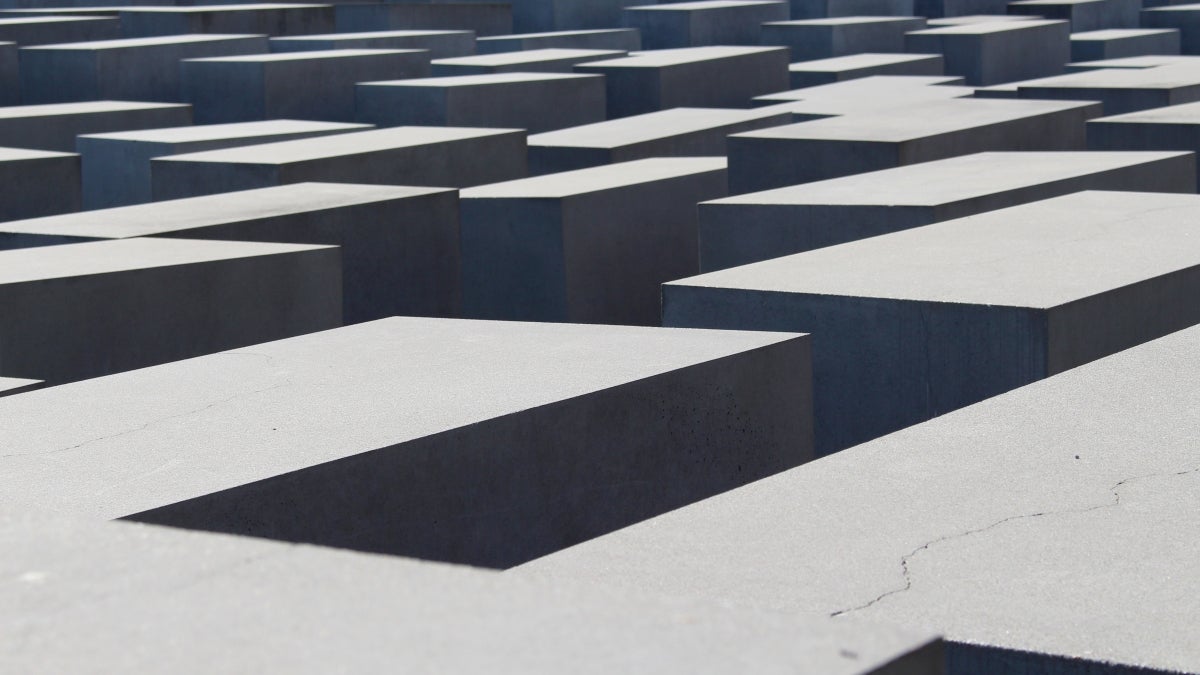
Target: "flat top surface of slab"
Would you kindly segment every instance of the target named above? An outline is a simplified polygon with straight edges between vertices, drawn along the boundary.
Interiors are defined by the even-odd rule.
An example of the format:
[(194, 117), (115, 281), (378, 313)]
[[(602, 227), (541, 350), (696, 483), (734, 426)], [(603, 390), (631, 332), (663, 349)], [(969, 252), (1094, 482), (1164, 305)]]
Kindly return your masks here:
[(833, 26), (899, 22), (908, 22), (922, 17), (908, 16), (849, 16), (847, 17), (830, 17), (824, 18), (770, 22), (763, 23), (766, 26)]
[[(0, 401), (0, 428), (2, 503), (100, 518), (113, 518), (366, 452), (794, 339), (794, 334), (537, 323), (391, 318), (32, 392)], [(74, 410), (70, 424), (62, 424), (62, 410)], [(171, 240), (103, 242), (108, 245)]]
[(104, 17), (53, 16), (35, 16), (37, 17), (20, 18), (0, 18), (0, 27), (18, 25), (71, 23), (101, 21), (111, 21), (111, 19)]
[(1178, 105), (1155, 108), (1118, 115), (1093, 119), (1088, 122), (1149, 124), (1159, 123), (1166, 124), (1200, 124), (1200, 101)]
[(926, 60), (937, 57), (939, 55), (923, 54), (863, 53), (794, 63), (790, 64), (789, 70), (796, 72), (834, 72)]
[(1070, 22), (1059, 20), (1040, 20), (1035, 19), (1024, 21), (998, 21), (979, 23), (971, 23), (948, 26), (943, 26), (910, 32), (914, 35), (976, 35), (1025, 30), (1031, 28), (1059, 24), (1066, 24)]
[(73, 153), (68, 153), (5, 147), (0, 147), (0, 162), (29, 160), (72, 157), (77, 156)]
[(649, 68), (670, 66), (700, 62), (713, 59), (727, 58), (778, 51), (786, 49), (782, 47), (746, 47), (724, 46), (707, 46), (634, 52), (628, 56), (611, 60), (591, 62), (580, 65), (586, 67), (598, 66), (609, 67), (645, 67)]
[(312, 132), (346, 130), (369, 130), (371, 125), (347, 123), (277, 119), (272, 120), (165, 128), (97, 134), (81, 135), (80, 138), (156, 143), (182, 143), (197, 142), (220, 139), (251, 138), (276, 134), (288, 134)]
[(672, 157), (668, 158), (652, 158), (575, 170), (463, 189), (459, 192), (463, 199), (474, 198), (560, 198), (701, 173), (724, 170), (728, 161), (723, 157)]
[(778, 115), (781, 111), (764, 108), (745, 109), (687, 108), (676, 108), (532, 135), (528, 140), (529, 145), (611, 148), (671, 136)]
[(748, 6), (775, 5), (782, 3), (778, 0), (699, 0), (691, 2), (677, 2), (665, 4), (631, 6), (624, 9), (640, 11), (698, 11), (714, 9), (727, 9)]
[(451, 65), (498, 66), (564, 59), (593, 57), (602, 58), (622, 55), (626, 52), (616, 50), (548, 48), (531, 50), (448, 58), (435, 60), (433, 64)]
[(31, 117), (90, 114), (157, 109), (188, 108), (187, 104), (122, 101), (95, 101), (0, 107), (0, 120)]
[(392, 31), (380, 31), (366, 32), (300, 35), (273, 37), (271, 41), (330, 41), (353, 40), (376, 38), (409, 37), (425, 37), (459, 35), (470, 35), (473, 31), (459, 30), (394, 30)]
[(791, 100), (800, 101), (810, 101), (836, 98), (869, 97), (874, 101), (882, 97), (889, 102), (894, 102), (897, 96), (905, 96), (937, 98), (949, 91), (961, 90), (966, 88), (952, 86), (962, 80), (956, 76), (876, 75), (867, 77), (763, 95), (755, 99), (762, 101)]
[(26, 47), (22, 50), (98, 50), (138, 48), (180, 44), (211, 42), (262, 37), (254, 34), (183, 34), (155, 37), (129, 38), (110, 40), (70, 43)]
[(1080, 67), (1105, 68), (1149, 68), (1167, 65), (1189, 64), (1200, 65), (1200, 56), (1162, 55), (1145, 55), (1140, 56), (1073, 63), (1069, 65)]
[(426, 50), (398, 49), (333, 49), (329, 50), (321, 50), (294, 52), (253, 54), (229, 56), (186, 59), (187, 63), (264, 63), (294, 61), (307, 61), (325, 59), (354, 58), (358, 57), (394, 54), (404, 54), (421, 52)]
[(564, 80), (594, 79), (602, 76), (596, 74), (576, 73), (511, 72), (510, 72), (503, 73), (490, 73), (384, 81), (363, 82), (358, 84), (415, 87), (450, 88), (454, 87), (509, 84), (513, 83)]
[(1156, 29), (1152, 28), (1136, 29), (1119, 29), (1116, 28), (1072, 33), (1070, 37), (1071, 41), (1097, 41), (1112, 40), (1174, 33), (1178, 29)]
[(1165, 12), (1191, 12), (1200, 10), (1200, 3), (1173, 5), (1153, 8), (1148, 8), (1142, 11)]
[(1200, 265), (1200, 199), (1199, 195), (1089, 191), (1008, 208), (670, 282), (679, 285), (797, 293), (1048, 309), (1178, 270)]
[(483, 41), (498, 41), (520, 39), (554, 37), (563, 37), (600, 34), (609, 33), (622, 33), (637, 30), (630, 28), (612, 28), (608, 29), (596, 29), (542, 32), (489, 36), (479, 37), (478, 40)]
[(1168, 89), (1200, 85), (1200, 66), (1184, 63), (1146, 68), (1110, 68), (1084, 71), (1049, 77), (1011, 83), (999, 86), (1019, 89), (1029, 87), (1080, 88), (1095, 89)]
[(265, 10), (310, 9), (330, 8), (331, 5), (300, 3), (249, 3), (245, 4), (226, 4), (182, 6), (177, 7), (165, 6), (139, 6), (121, 7), (121, 11), (155, 13), (188, 14), (200, 14), (218, 12), (260, 11)]
[(0, 223), (0, 232), (4, 233), (107, 238), (122, 238), (148, 236), (202, 227), (240, 222), (381, 201), (448, 192), (447, 188), (438, 188), (330, 183), (299, 183), (281, 186), (82, 212)]
[(948, 26), (981, 23), (1004, 22), (1022, 21), (1039, 20), (1041, 17), (1023, 15), (967, 15), (963, 16), (953, 17), (930, 18), (927, 25), (934, 26)]

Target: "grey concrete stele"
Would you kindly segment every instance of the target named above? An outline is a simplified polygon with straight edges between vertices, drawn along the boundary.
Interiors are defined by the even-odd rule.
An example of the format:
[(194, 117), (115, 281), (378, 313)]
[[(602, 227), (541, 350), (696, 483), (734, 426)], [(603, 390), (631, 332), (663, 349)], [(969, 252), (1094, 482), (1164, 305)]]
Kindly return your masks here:
[(276, 37), (270, 39), (270, 51), (275, 52), (299, 52), (329, 49), (428, 49), (432, 59), (467, 56), (475, 53), (475, 37), (473, 31), (459, 30), (392, 30), (386, 31)]
[(513, 52), (503, 52), (435, 60), (431, 63), (433, 76), (471, 75), (504, 72), (547, 72), (570, 73), (576, 64), (622, 57), (626, 55), (625, 51), (610, 50), (547, 48)]
[(988, 152), (729, 197), (699, 204), (700, 272), (714, 271), (1040, 200), (1085, 190), (1195, 193), (1196, 157), (1188, 152)]
[(1149, 55), (1176, 55), (1180, 53), (1180, 35), (1178, 29), (1109, 29), (1088, 32), (1072, 33), (1071, 38), (1071, 61), (1082, 62)]
[(23, 47), (50, 44), (79, 42), (116, 39), (121, 37), (119, 20), (115, 18), (96, 16), (31, 16), (27, 17), (0, 17), (0, 41), (12, 41)]
[(909, 16), (856, 16), (788, 21), (767, 23), (762, 26), (760, 41), (762, 45), (775, 45), (789, 47), (790, 61), (797, 62), (873, 52), (904, 52), (905, 34), (912, 31), (918, 31), (926, 27), (925, 18)]
[(726, 195), (725, 159), (710, 157), (646, 159), (484, 186), (461, 191), (461, 237), (464, 316), (475, 318), (582, 323), (659, 325), (661, 283), (693, 274), (697, 269), (696, 203)]
[(90, 102), (0, 107), (0, 146), (71, 152), (75, 150), (76, 136), (83, 134), (180, 126), (192, 123), (191, 105), (124, 101), (96, 101)]
[(77, 211), (81, 206), (80, 177), (80, 158), (78, 154), (0, 147), (0, 221), (12, 220)]
[[(753, 103), (764, 106), (773, 106), (777, 109), (791, 111), (796, 121), (808, 121), (853, 114), (876, 114), (888, 111), (901, 120), (909, 113), (898, 112), (903, 108), (917, 104), (972, 97), (977, 89), (961, 86), (962, 78), (953, 76), (873, 75), (851, 80), (807, 87), (757, 97)], [(911, 121), (902, 121), (901, 124), (916, 124)]]
[(274, 36), (327, 33), (334, 31), (334, 7), (327, 4), (267, 3), (221, 4), (178, 7), (137, 7), (123, 8), (118, 13), (123, 33), (129, 37), (145, 37), (192, 33), (250, 33)]
[(666, 284), (663, 288), (663, 324), (673, 326), (802, 331), (813, 333), (816, 445), (822, 454), (860, 443), (1200, 322), (1200, 306), (1191, 300), (1200, 289), (1200, 237), (1195, 236), (1195, 223), (1200, 214), (1200, 196), (1158, 193), (1082, 192), (725, 270)]
[(1019, 0), (1008, 4), (1008, 13), (1016, 15), (1028, 15), (1038, 18), (1070, 21), (1071, 32), (1076, 33), (1109, 29), (1123, 29), (1136, 28), (1139, 24), (1139, 14), (1142, 8), (1142, 0)]
[[(797, 412), (794, 402), (810, 395), (808, 337), (789, 334), (404, 318), (377, 321), (0, 399), (4, 509), (53, 511), (79, 517), (128, 520), (499, 568), (511, 566), (801, 464), (811, 457), (811, 415)], [(180, 243), (146, 239), (79, 246)], [(50, 423), (65, 410), (77, 411), (69, 425)]]
[(806, 61), (789, 65), (790, 88), (803, 88), (879, 75), (918, 76), (939, 76), (944, 74), (943, 57), (939, 54), (914, 54), (863, 53), (853, 55)]
[(0, 376), (38, 379), (55, 384), (116, 373), (341, 325), (341, 257), (336, 247), (262, 243), (152, 239), (146, 238), (0, 251), (0, 301), (6, 320), (0, 324)]
[(479, 37), (474, 45), (478, 54), (490, 54), (506, 52), (553, 48), (574, 49), (603, 49), (623, 51), (636, 51), (642, 48), (640, 34), (636, 29), (626, 28), (610, 28), (606, 29), (560, 31)]
[(1196, 102), (1089, 120), (1087, 127), (1088, 148), (1095, 150), (1180, 150), (1200, 152), (1200, 102)]
[(1200, 644), (1191, 638), (1200, 619), (1200, 577), (1195, 574), (1200, 542), (1194, 535), (1200, 472), (1195, 440), (1199, 432), (1200, 328), (1185, 330), (943, 417), (539, 560), (507, 574), (542, 580), (577, 580), (621, 592), (677, 595), (782, 612), (890, 622), (945, 634), (949, 675), (988, 673), (1193, 673), (1200, 662)]
[(1192, 55), (1200, 54), (1200, 4), (1180, 4), (1171, 6), (1156, 7), (1143, 10), (1141, 14), (1141, 26), (1148, 28), (1174, 28), (1181, 31), (1181, 45), (1182, 53)]
[(720, 45), (758, 45), (762, 23), (784, 21), (790, 17), (789, 4), (783, 0), (699, 0), (684, 2), (672, 2), (627, 7), (623, 10), (622, 25), (639, 30), (643, 48), (648, 50)]
[(926, 15), (914, 10), (914, 0), (789, 0), (791, 18), (795, 20), (835, 17), (864, 16), (899, 16)]
[(1200, 70), (1189, 63), (1142, 68), (1108, 68), (1087, 70), (1053, 77), (1011, 83), (997, 87), (977, 90), (976, 97), (986, 97), (1100, 101), (1107, 116), (1200, 101)]
[(389, 2), (381, 4), (340, 4), (335, 7), (336, 32), (349, 33), (401, 30), (470, 30), (478, 36), (504, 35), (513, 33), (513, 11), (510, 3), (454, 2), (421, 3), (417, 2)]
[(1065, 21), (1029, 21), (979, 23), (934, 28), (910, 33), (905, 37), (905, 51), (917, 53), (941, 53), (945, 59), (945, 69), (948, 74), (964, 76), (968, 85), (985, 86), (1018, 80), (1050, 76), (1063, 72), (1065, 64), (1070, 60), (1070, 23)]
[(187, 154), (155, 159), (151, 162), (154, 199), (170, 199), (312, 181), (451, 187), (465, 187), (521, 178), (527, 175), (525, 131), (517, 129), (401, 127)]

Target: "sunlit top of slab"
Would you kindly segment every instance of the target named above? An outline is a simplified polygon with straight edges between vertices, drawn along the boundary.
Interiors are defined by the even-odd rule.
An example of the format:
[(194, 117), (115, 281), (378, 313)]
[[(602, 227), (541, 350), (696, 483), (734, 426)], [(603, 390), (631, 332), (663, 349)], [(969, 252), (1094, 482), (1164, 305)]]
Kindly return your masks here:
[(726, 161), (725, 157), (675, 157), (671, 158), (652, 158), (545, 175), (464, 189), (460, 192), (462, 199), (479, 198), (560, 198), (692, 175), (726, 170)]

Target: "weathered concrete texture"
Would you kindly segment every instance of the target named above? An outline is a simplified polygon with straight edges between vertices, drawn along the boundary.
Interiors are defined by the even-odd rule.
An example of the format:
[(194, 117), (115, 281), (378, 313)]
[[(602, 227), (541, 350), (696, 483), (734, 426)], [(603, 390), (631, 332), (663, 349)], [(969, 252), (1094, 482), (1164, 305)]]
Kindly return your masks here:
[(1194, 155), (1180, 152), (1010, 152), (977, 154), (725, 198), (699, 205), (700, 271), (707, 272), (778, 257), (1085, 190), (1107, 190), (1190, 193), (1196, 191)]
[(97, 101), (92, 102), (0, 107), (0, 146), (73, 152), (77, 135), (186, 125), (192, 123), (191, 106), (180, 104), (148, 103), (125, 101)]
[(857, 444), (1199, 322), (1200, 306), (1191, 300), (1200, 289), (1200, 237), (1194, 236), (1200, 196), (1156, 193), (1083, 192), (720, 271), (663, 285), (663, 325), (802, 331), (814, 334), (816, 446), (822, 454)]
[(1141, 0), (1020, 0), (1008, 3), (1008, 11), (1012, 14), (1020, 14), (1059, 20), (1070, 21), (1072, 33), (1121, 28), (1136, 28), (1139, 23), (1139, 16), (1142, 6)]
[(311, 181), (450, 187), (478, 185), (525, 177), (527, 170), (524, 130), (414, 127), (401, 127), (172, 156), (152, 160), (153, 198), (161, 200)]
[(792, 19), (811, 19), (831, 17), (858, 16), (909, 16), (915, 13), (913, 0), (790, 0), (790, 15)]
[(260, 53), (267, 51), (267, 38), (261, 35), (199, 34), (52, 45), (20, 49), (20, 62), (23, 98), (25, 103), (44, 103), (109, 99), (120, 100), (180, 101), (180, 59)]
[(64, 43), (115, 39), (120, 37), (120, 25), (117, 18), (95, 17), (47, 16), (32, 16), (28, 17), (8, 17), (0, 18), (0, 41), (12, 41), (23, 47), (59, 43)]
[(854, 114), (733, 135), (728, 140), (731, 193), (738, 194), (987, 151), (1038, 150), (1085, 150), (1084, 121), (1100, 115), (1099, 103), (1059, 101), (1023, 101), (954, 99), (919, 103), (904, 108)]
[(1178, 29), (1110, 29), (1087, 32), (1078, 32), (1071, 35), (1071, 58), (1073, 62), (1084, 62), (1147, 55), (1174, 55), (1180, 52), (1180, 35)]
[(964, 76), (968, 85), (985, 86), (1018, 80), (1049, 76), (1063, 72), (1064, 66), (1070, 58), (1069, 23), (1065, 21), (1025, 21), (982, 23), (934, 28), (910, 33), (905, 37), (905, 48), (907, 52), (944, 54), (946, 73)]
[(439, 76), (471, 75), (504, 72), (546, 72), (571, 73), (575, 64), (622, 57), (626, 55), (625, 51), (582, 49), (548, 48), (514, 52), (504, 52), (447, 59), (439, 59), (432, 62), (432, 75)]
[(623, 10), (622, 22), (624, 26), (639, 29), (644, 49), (663, 49), (717, 45), (755, 45), (759, 43), (760, 26), (766, 22), (786, 21), (791, 16), (787, 1), (769, 0), (700, 0), (688, 2), (674, 2), (628, 7)]
[(1200, 53), (1200, 4), (1188, 4), (1160, 7), (1143, 10), (1141, 14), (1141, 26), (1151, 28), (1174, 28), (1181, 31), (1181, 49), (1184, 54), (1196, 55)]
[[(796, 409), (794, 401), (809, 397), (809, 338), (785, 334), (403, 318), (392, 318), (4, 399), (0, 407), (5, 485), (0, 502), (12, 509), (37, 508), (93, 518), (115, 518), (505, 568), (800, 464), (810, 457), (811, 416)], [(64, 410), (81, 410), (70, 425), (50, 424)]]
[(761, 30), (761, 44), (789, 47), (792, 61), (801, 61), (873, 52), (903, 52), (905, 45), (905, 33), (925, 29), (925, 19), (911, 16), (858, 16), (775, 22), (764, 24)]
[(625, 58), (577, 65), (576, 72), (605, 74), (607, 85), (608, 117), (615, 118), (678, 107), (745, 107), (755, 96), (788, 89), (788, 51), (782, 48), (738, 47), (715, 46), (638, 52)]
[(1175, 150), (1200, 151), (1200, 103), (1191, 103), (1090, 120), (1087, 125), (1088, 148), (1100, 150)]
[(119, 14), (122, 31), (128, 37), (143, 37), (195, 33), (248, 33), (275, 36), (327, 33), (334, 31), (334, 9), (332, 5), (320, 4), (261, 3), (257, 4), (231, 4), (199, 5), (184, 7), (139, 7), (122, 9)]
[(729, 134), (787, 124), (793, 120), (789, 111), (764, 108), (747, 109), (677, 108), (529, 136), (528, 140), (530, 174), (539, 175), (654, 157), (721, 156), (726, 155), (726, 138)]
[(0, 397), (28, 392), (41, 387), (44, 383), (39, 380), (16, 378), (10, 378), (0, 377)]
[(1195, 672), (1200, 646), (1191, 636), (1200, 620), (1200, 576), (1195, 573), (1200, 543), (1194, 535), (1200, 480), (1194, 441), (1200, 432), (1200, 410), (1194, 404), (1200, 373), (1200, 329), (1189, 329), (983, 403), (529, 564), (511, 574), (579, 580), (641, 592), (687, 595), (739, 606), (896, 622), (946, 634), (951, 675), (1029, 672), (1070, 674)]
[(458, 197), (452, 189), (319, 183), (299, 184), (0, 224), (0, 249), (54, 245), (68, 242), (153, 236), (158, 237), (335, 245), (340, 247), (343, 275), (342, 321), (354, 323), (395, 315), (459, 316), (460, 297)]
[(481, 54), (554, 48), (571, 49), (600, 49), (624, 51), (633, 51), (642, 49), (640, 34), (637, 30), (628, 28), (609, 28), (592, 30), (562, 31), (481, 37), (476, 40), (476, 51)]
[(42, 379), (52, 384), (95, 377), (337, 326), (341, 321), (340, 255), (336, 247), (230, 242), (150, 239), (133, 239), (49, 246), (0, 252), (0, 301), (6, 320), (0, 324), (0, 376)]
[(77, 149), (82, 158), (83, 208), (96, 209), (144, 203), (153, 200), (151, 169), (151, 159), (156, 157), (366, 130), (371, 129), (370, 125), (276, 119), (268, 121), (180, 127), (140, 131), (85, 135), (77, 138)]
[(0, 42), (0, 106), (12, 106), (20, 104), (20, 87), (19, 54), (17, 44), (8, 42)]
[(77, 154), (0, 147), (0, 221), (10, 220), (77, 211), (81, 206), (80, 181), (80, 158)]
[(299, 52), (329, 49), (429, 49), (431, 59), (438, 59), (472, 55), (475, 51), (475, 38), (472, 31), (458, 30), (393, 30), (385, 31), (296, 36), (271, 38), (269, 47), (272, 52)]
[(195, 119), (199, 123), (216, 123), (287, 118), (355, 122), (355, 83), (383, 78), (424, 77), (429, 74), (430, 58), (427, 50), (336, 49), (332, 50), (262, 54), (243, 56), (185, 60), (180, 65), (183, 97), (194, 106)]
[(407, 125), (495, 127), (524, 129), (536, 133), (604, 121), (606, 115), (605, 80), (602, 76), (586, 74), (504, 72), (499, 73), (359, 83), (355, 86), (357, 119), (383, 127)]
[(463, 314), (475, 318), (592, 323), (659, 325), (661, 283), (697, 273), (697, 203), (727, 195), (724, 158), (696, 157), (647, 159), (462, 190), (462, 226)]
[(1055, 77), (1013, 83), (995, 88), (994, 94), (989, 90), (978, 90), (977, 96), (1013, 97), (1034, 99), (1081, 100), (1099, 101), (1108, 116), (1192, 102), (1200, 101), (1200, 69), (1190, 65), (1175, 65), (1150, 68), (1124, 68), (1089, 70)]
[(512, 6), (508, 3), (394, 3), (390, 2), (383, 4), (340, 4), (335, 7), (336, 31), (347, 33), (421, 29), (444, 30), (470, 30), (478, 36), (504, 35), (513, 33)]
[(854, 55), (844, 56), (793, 63), (789, 67), (790, 87), (795, 88), (804, 88), (878, 75), (921, 76), (941, 76), (944, 71), (943, 57), (939, 55), (874, 53), (863, 53)]

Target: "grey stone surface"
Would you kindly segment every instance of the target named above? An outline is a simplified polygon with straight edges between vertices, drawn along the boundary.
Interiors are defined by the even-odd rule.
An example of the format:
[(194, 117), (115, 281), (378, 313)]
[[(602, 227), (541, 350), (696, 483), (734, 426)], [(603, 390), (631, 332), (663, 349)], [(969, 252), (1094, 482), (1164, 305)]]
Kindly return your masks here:
[(355, 122), (355, 83), (371, 80), (428, 76), (430, 66), (429, 51), (420, 50), (337, 49), (316, 51), (263, 54), (186, 60), (180, 63), (182, 82), (181, 91), (184, 99), (193, 104), (197, 123), (220, 123), (287, 118)]
[(0, 106), (12, 106), (20, 104), (20, 87), (19, 54), (17, 44), (9, 42), (0, 42)]
[(1182, 4), (1178, 5), (1151, 8), (1143, 10), (1141, 14), (1141, 26), (1149, 28), (1175, 28), (1181, 30), (1181, 49), (1184, 54), (1196, 55), (1200, 53), (1200, 4)]
[(22, 47), (39, 45), (115, 39), (120, 37), (120, 25), (118, 19), (109, 17), (36, 16), (0, 18), (0, 41), (9, 41), (17, 43)]
[(622, 24), (639, 30), (644, 49), (665, 49), (717, 45), (758, 45), (761, 24), (768, 22), (786, 21), (790, 15), (789, 3), (779, 0), (701, 0), (685, 2), (673, 2), (626, 7), (623, 11)]
[(24, 103), (45, 103), (107, 99), (120, 100), (181, 101), (179, 60), (200, 57), (259, 53), (267, 51), (267, 38), (261, 35), (197, 34), (50, 45), (20, 49), (20, 65)]
[(1063, 72), (1064, 66), (1070, 58), (1069, 23), (1064, 21), (1031, 20), (1027, 21), (980, 23), (935, 28), (909, 33), (905, 38), (905, 51), (919, 53), (942, 53), (945, 59), (945, 69), (948, 74), (963, 75), (969, 85), (985, 86), (1025, 79), (1050, 76)]
[(621, 25), (621, 10), (628, 5), (641, 4), (638, 0), (512, 0), (513, 29), (518, 32), (558, 32), (571, 30), (612, 28)]
[(1068, 64), (1067, 69), (1068, 73), (1102, 69), (1113, 69), (1120, 68), (1137, 69), (1152, 68), (1166, 65), (1189, 64), (1195, 65), (1200, 64), (1200, 56), (1176, 55), (1146, 55), (1115, 58), (1096, 61), (1079, 62)]
[(548, 72), (571, 73), (575, 64), (622, 57), (626, 55), (625, 51), (610, 50), (550, 48), (511, 52), (503, 52), (437, 60), (432, 62), (432, 75), (439, 76), (472, 75), (505, 72)]
[(907, 16), (915, 14), (914, 0), (790, 0), (791, 18), (796, 20), (848, 16)]
[(196, 5), (183, 7), (139, 7), (123, 9), (118, 13), (123, 33), (128, 37), (143, 37), (195, 33), (249, 33), (275, 36), (326, 33), (334, 31), (334, 7), (326, 4), (269, 3)]
[(817, 452), (826, 453), (860, 443), (1200, 322), (1200, 307), (1191, 301), (1200, 286), (1200, 237), (1194, 236), (1200, 196), (1156, 193), (1082, 192), (670, 282), (663, 287), (663, 325), (801, 331), (813, 333), (816, 442)]
[(1036, 150), (1085, 150), (1084, 121), (1100, 115), (1100, 104), (1087, 102), (980, 100), (961, 99), (924, 102), (904, 107), (819, 120), (732, 135), (728, 140), (731, 193), (738, 194), (987, 151)]
[(982, 23), (1035, 20), (1040, 17), (1030, 16), (1002, 14), (978, 14), (974, 15), (968, 15), (952, 16), (937, 18), (930, 18), (928, 21), (928, 27), (939, 27), (963, 25)]
[(1004, 15), (1006, 11), (1008, 0), (915, 0), (912, 14), (932, 19), (949, 17), (972, 16)]
[(604, 121), (606, 114), (606, 87), (604, 77), (592, 74), (533, 72), (501, 72), (487, 74), (371, 82), (359, 82), (356, 86), (355, 108), (357, 120), (384, 127), (410, 125), (520, 128), (535, 133)]
[(525, 131), (510, 129), (401, 127), (172, 156), (152, 160), (154, 199), (169, 199), (311, 181), (462, 187), (522, 178), (527, 174)]
[(713, 271), (1054, 197), (1082, 190), (1102, 190), (1195, 193), (1195, 156), (1185, 152), (1002, 152), (976, 154), (735, 196), (699, 204), (700, 272)]
[(1087, 129), (1088, 147), (1097, 150), (1182, 150), (1200, 152), (1200, 102), (1198, 102), (1088, 120)]
[(553, 48), (576, 49), (603, 49), (625, 51), (633, 51), (642, 49), (640, 34), (636, 29), (626, 28), (607, 28), (601, 29), (516, 34), (479, 37), (476, 42), (476, 51), (481, 54)]
[(428, 49), (432, 60), (470, 55), (475, 52), (475, 38), (472, 31), (462, 30), (391, 30), (385, 31), (275, 37), (270, 40), (270, 51), (275, 52), (311, 51), (325, 49)]
[(0, 377), (0, 397), (31, 391), (38, 388), (43, 384), (40, 380)]
[(754, 103), (791, 112), (796, 122), (846, 115), (892, 111), (896, 117), (908, 114), (899, 110), (916, 104), (972, 97), (976, 89), (959, 85), (963, 78), (951, 76), (874, 75), (851, 80), (807, 87), (757, 97)]
[(697, 273), (697, 203), (727, 194), (724, 158), (706, 157), (646, 159), (466, 189), (461, 194), (463, 297), (463, 316), (492, 319), (650, 325), (659, 324), (661, 283)]
[(878, 75), (921, 76), (938, 76), (944, 74), (944, 64), (942, 55), (875, 53), (858, 54), (792, 63), (789, 67), (790, 87), (795, 88), (804, 88)]
[(76, 211), (81, 207), (80, 158), (78, 154), (0, 147), (0, 221), (49, 215)]
[(14, 222), (0, 223), (0, 250), (96, 240), (153, 237), (339, 245), (342, 263), (342, 322), (353, 323), (395, 315), (458, 316), (460, 303), (458, 194), (451, 189), (323, 183), (299, 184)]
[(1200, 577), (1195, 573), (1200, 544), (1193, 535), (1200, 484), (1195, 446), (1200, 420), (1194, 401), (1200, 374), (1200, 329), (1189, 329), (901, 432), (532, 563), (511, 573), (527, 577), (573, 579), (635, 592), (694, 596), (738, 606), (895, 622), (946, 634), (950, 674), (1195, 672), (1200, 646), (1190, 637), (1200, 618)]
[(264, 243), (154, 239), (147, 238), (59, 245), (0, 252), (0, 301), (6, 320), (0, 324), (0, 376), (41, 379), (53, 384), (100, 376), (337, 326), (342, 318), (340, 253), (335, 247)]
[(575, 67), (577, 72), (602, 74), (606, 76), (609, 119), (678, 107), (745, 107), (753, 97), (787, 89), (787, 49), (778, 48), (714, 46), (638, 52), (624, 58), (579, 65)]
[(1109, 29), (1086, 32), (1079, 32), (1071, 34), (1071, 58), (1073, 62), (1084, 62), (1147, 55), (1174, 55), (1180, 52), (1180, 35), (1178, 29)]
[(802, 61), (873, 52), (904, 52), (905, 34), (925, 28), (925, 18), (910, 16), (856, 16), (775, 22), (764, 24), (761, 31), (761, 44), (789, 47), (792, 61)]
[[(36, 508), (88, 518), (114, 518), (504, 568), (802, 463), (810, 457), (811, 417), (796, 411), (793, 401), (809, 395), (808, 337), (782, 334), (406, 318), (392, 318), (30, 393), (0, 400), (4, 507), (16, 510)], [(71, 426), (52, 423), (62, 410), (79, 410)]]
[(1141, 0), (1019, 0), (1008, 4), (1008, 11), (1012, 14), (1021, 14), (1052, 19), (1070, 21), (1072, 33), (1121, 28), (1136, 28), (1139, 23), (1139, 16), (1142, 6)]
[(75, 150), (76, 135), (129, 130), (169, 127), (191, 124), (191, 105), (124, 101), (95, 101), (90, 102), (0, 107), (0, 146), (71, 152)]
[[(1088, 100), (1102, 102), (1105, 114), (1112, 115), (1200, 101), (1200, 68), (1190, 65), (1169, 65), (1149, 68), (1122, 68), (1090, 70), (1053, 77), (1012, 83), (996, 89), (999, 96), (1046, 100)], [(979, 90), (976, 96), (989, 95), (987, 91)]]
[(382, 4), (340, 4), (335, 7), (336, 32), (362, 32), (423, 29), (444, 30), (471, 30), (478, 36), (504, 35), (513, 33), (513, 11), (510, 3), (478, 3), (474, 2), (452, 3), (401, 3), (390, 2)]
[(729, 134), (791, 123), (793, 117), (790, 111), (764, 107), (750, 109), (676, 108), (533, 135), (528, 138), (530, 174), (539, 175), (654, 157), (703, 156), (722, 156), (726, 154), (726, 138)]

